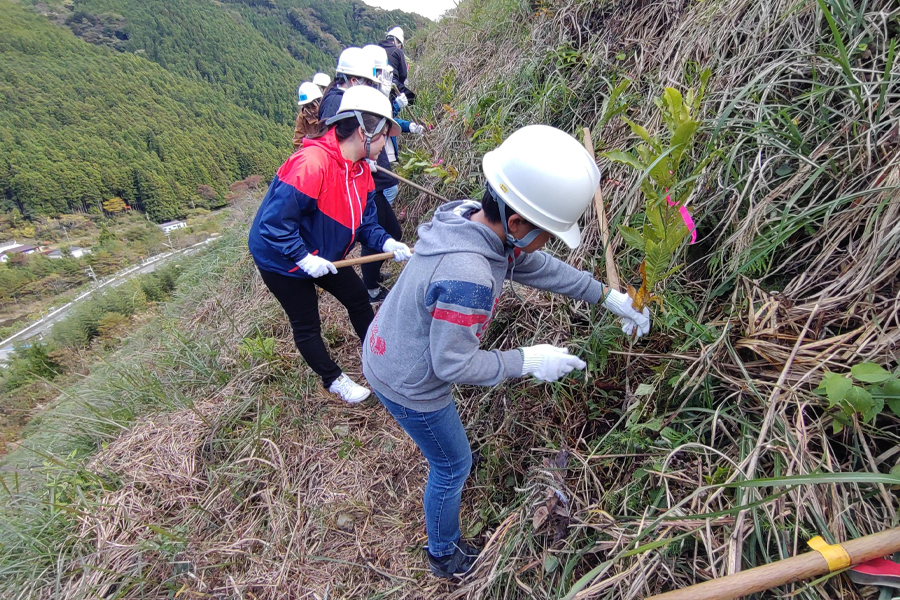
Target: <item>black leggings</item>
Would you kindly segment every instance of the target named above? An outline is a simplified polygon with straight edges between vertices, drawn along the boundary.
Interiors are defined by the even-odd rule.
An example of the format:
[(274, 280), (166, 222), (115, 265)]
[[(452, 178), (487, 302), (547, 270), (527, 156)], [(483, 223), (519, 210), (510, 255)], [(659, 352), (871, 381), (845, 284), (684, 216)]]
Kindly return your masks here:
[(316, 286), (320, 287), (335, 297), (347, 310), (352, 324), (361, 343), (374, 316), (365, 287), (352, 267), (339, 268), (337, 274), (330, 273), (315, 279), (291, 277), (259, 269), (263, 281), (282, 306), (290, 321), (296, 346), (307, 363), (322, 379), (326, 390), (343, 371), (331, 358), (321, 336), (321, 327)]
[[(402, 229), (391, 206), (381, 191), (377, 191), (374, 196), (377, 211), (378, 223), (395, 241), (401, 241)], [(377, 289), (379, 285), (379, 277), (381, 266), (384, 261), (378, 261), (361, 265), (362, 279), (367, 289)], [(362, 246), (361, 255), (366, 256), (383, 252), (383, 249), (372, 249)]]

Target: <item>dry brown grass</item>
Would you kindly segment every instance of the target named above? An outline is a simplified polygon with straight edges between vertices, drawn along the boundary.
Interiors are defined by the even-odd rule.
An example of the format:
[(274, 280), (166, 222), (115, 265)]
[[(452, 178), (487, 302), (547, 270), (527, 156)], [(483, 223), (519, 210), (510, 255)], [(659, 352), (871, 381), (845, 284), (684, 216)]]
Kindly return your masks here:
[[(260, 365), (188, 409), (146, 416), (96, 455), (87, 468), (99, 476), (113, 478), (114, 486), (94, 499), (94, 509), (79, 515), (80, 534), (96, 551), (68, 567), (62, 589), (46, 589), (45, 597), (168, 597), (174, 590), (190, 597), (317, 598), (360, 598), (381, 592), (392, 598), (429, 598), (438, 596), (445, 586), (423, 575), (424, 528), (419, 500), (425, 472), (419, 452), (387, 413), (371, 402), (355, 407), (344, 405), (318, 387), (302, 397), (286, 397), (277, 386), (253, 390), (256, 375), (272, 365)], [(257, 275), (246, 295), (229, 307), (211, 299), (188, 320), (197, 328), (223, 322), (223, 312), (242, 306), (263, 306), (279, 336), (278, 352), (285, 357), (286, 378), (296, 366), (296, 353), (281, 317)], [(328, 299), (323, 310), (336, 338), (335, 350), (343, 365), (359, 365), (358, 347), (334, 300)], [(224, 366), (240, 359), (223, 352), (217, 359)], [(347, 371), (359, 378), (357, 366)], [(294, 377), (309, 377), (304, 369)]]

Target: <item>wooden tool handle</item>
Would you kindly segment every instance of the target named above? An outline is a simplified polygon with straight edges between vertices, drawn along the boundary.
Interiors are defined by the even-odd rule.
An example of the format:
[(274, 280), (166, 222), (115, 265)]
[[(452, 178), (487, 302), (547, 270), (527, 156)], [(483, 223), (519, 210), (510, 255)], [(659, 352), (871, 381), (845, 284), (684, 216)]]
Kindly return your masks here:
[(384, 252), (381, 253), (337, 261), (333, 262), (334, 266), (338, 268), (363, 264), (386, 260), (394, 258), (394, 252)]
[[(600, 229), (602, 242), (605, 250), (605, 264), (607, 276), (607, 285), (611, 288), (617, 291), (622, 291), (621, 285), (615, 263), (614, 255), (610, 240), (608, 223), (606, 217), (601, 187), (598, 183), (594, 198), (595, 211), (596, 211)], [(592, 158), (596, 158), (590, 129), (586, 127), (583, 128), (584, 139), (583, 143)]]
[[(649, 597), (645, 600), (732, 600), (779, 586), (811, 578), (828, 573), (829, 569), (827, 562), (819, 552), (811, 551), (797, 556), (677, 590)], [(900, 527), (855, 539), (841, 544), (849, 556), (851, 566), (900, 551)]]
[(444, 202), (450, 202), (449, 199), (435, 192), (417, 184), (397, 174), (392, 171), (381, 168), (376, 165), (370, 167), (373, 172), (381, 172), (420, 191), (432, 196)]

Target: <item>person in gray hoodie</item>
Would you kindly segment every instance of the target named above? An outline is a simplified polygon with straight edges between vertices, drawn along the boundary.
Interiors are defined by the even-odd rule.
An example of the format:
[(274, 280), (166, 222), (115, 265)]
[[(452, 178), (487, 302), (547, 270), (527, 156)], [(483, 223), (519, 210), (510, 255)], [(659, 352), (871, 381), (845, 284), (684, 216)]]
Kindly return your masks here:
[(433, 574), (454, 579), (470, 570), (479, 551), (460, 539), (459, 512), (462, 488), (471, 467), (471, 450), (451, 393), (453, 384), (495, 385), (505, 379), (532, 375), (543, 381), (555, 381), (586, 364), (566, 348), (543, 344), (509, 350), (480, 350), (480, 339), (490, 324), (506, 279), (594, 304), (600, 303), (623, 319), (623, 332), (640, 336), (650, 331), (649, 311), (636, 312), (628, 295), (610, 289), (590, 276), (540, 250), (554, 234), (574, 249), (581, 242), (577, 220), (589, 206), (600, 179), (599, 170), (587, 151), (573, 137), (549, 126), (535, 125), (520, 129), (482, 160), (487, 183), (482, 201), (462, 200), (439, 206), (432, 221), (419, 227), (413, 255), (369, 328), (363, 348), (363, 372), (379, 399), (421, 450), (431, 466), (423, 499), (428, 540), (427, 555)]

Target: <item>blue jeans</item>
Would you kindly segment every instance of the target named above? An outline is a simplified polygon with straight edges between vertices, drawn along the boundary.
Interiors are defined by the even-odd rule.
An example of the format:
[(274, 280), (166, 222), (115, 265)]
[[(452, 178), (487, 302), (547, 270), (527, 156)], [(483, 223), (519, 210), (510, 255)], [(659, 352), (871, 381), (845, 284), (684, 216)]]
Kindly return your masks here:
[(376, 396), (418, 446), (429, 463), (430, 468), (424, 495), (424, 505), (429, 554), (436, 557), (452, 555), (461, 536), (459, 516), (462, 489), (471, 469), (472, 455), (468, 440), (454, 403), (436, 412), (420, 412), (406, 408), (387, 399), (376, 391)]

